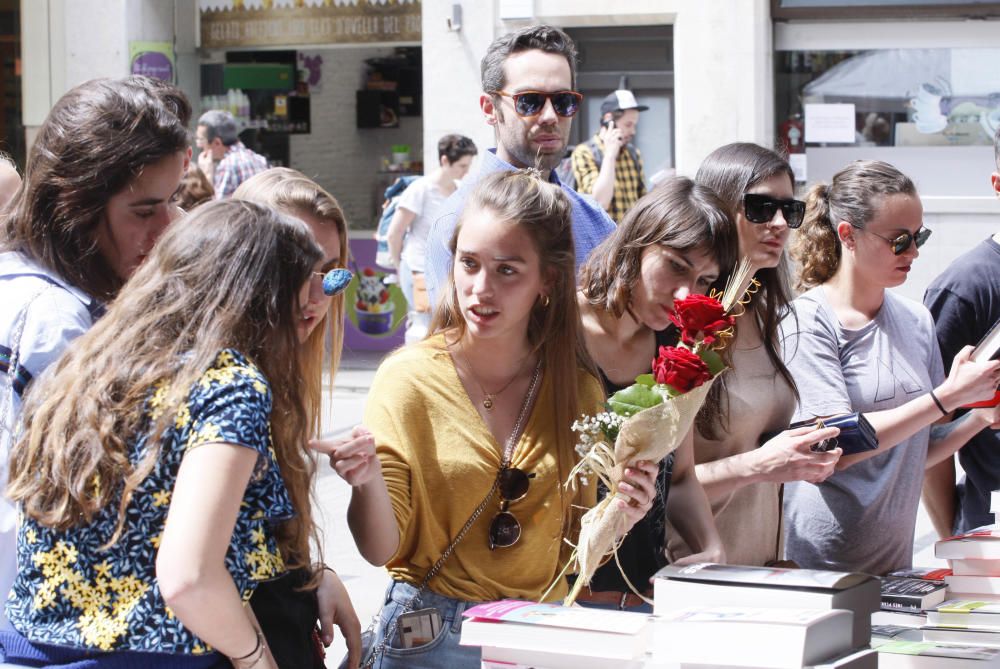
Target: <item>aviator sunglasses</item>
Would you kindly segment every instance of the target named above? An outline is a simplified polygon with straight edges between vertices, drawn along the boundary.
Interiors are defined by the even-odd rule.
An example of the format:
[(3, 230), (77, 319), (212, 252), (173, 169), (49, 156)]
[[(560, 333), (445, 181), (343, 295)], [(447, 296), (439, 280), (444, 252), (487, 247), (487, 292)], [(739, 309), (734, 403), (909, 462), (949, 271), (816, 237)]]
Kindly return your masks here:
[(760, 224), (771, 222), (780, 208), (788, 228), (795, 229), (800, 227), (804, 219), (805, 205), (803, 201), (792, 199), (779, 199), (763, 194), (753, 194), (749, 193), (744, 195), (743, 201), (744, 215), (751, 223)]
[(529, 117), (541, 114), (547, 100), (551, 101), (554, 110), (557, 115), (564, 117), (572, 117), (578, 112), (583, 95), (577, 92), (568, 90), (552, 92), (536, 91), (532, 90), (515, 93), (509, 93), (498, 89), (495, 94), (511, 98), (513, 102), (515, 111), (519, 116)]
[(530, 475), (519, 469), (505, 466), (499, 473), (499, 489), (502, 500), (500, 510), (491, 522), (489, 529), (489, 544), (490, 550), (512, 546), (519, 540), (521, 533), (521, 525), (514, 515), (508, 511), (510, 503), (518, 501), (526, 496), (530, 481), (534, 474)]
[(915, 234), (905, 231), (895, 237), (891, 238), (880, 235), (855, 224), (851, 223), (852, 227), (877, 237), (889, 243), (892, 249), (893, 254), (897, 256), (902, 254), (910, 248), (911, 244), (915, 244), (918, 249), (925, 243), (932, 233), (930, 229), (922, 226)]

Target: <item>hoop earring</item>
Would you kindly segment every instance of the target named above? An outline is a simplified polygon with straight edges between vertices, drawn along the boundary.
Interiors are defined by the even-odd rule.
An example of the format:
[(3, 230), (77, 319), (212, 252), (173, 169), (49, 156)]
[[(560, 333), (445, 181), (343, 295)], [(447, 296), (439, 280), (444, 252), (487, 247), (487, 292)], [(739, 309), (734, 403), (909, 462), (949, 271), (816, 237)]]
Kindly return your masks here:
[(550, 305), (551, 301), (550, 297), (546, 294), (542, 294), (540, 297), (540, 302), (542, 309), (546, 308)]

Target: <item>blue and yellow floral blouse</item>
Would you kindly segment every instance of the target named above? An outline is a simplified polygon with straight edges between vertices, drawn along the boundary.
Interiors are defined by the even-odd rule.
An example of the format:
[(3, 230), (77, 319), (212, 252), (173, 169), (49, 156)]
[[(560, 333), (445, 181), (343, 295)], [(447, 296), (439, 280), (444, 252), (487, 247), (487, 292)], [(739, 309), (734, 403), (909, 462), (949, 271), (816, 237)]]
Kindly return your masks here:
[[(173, 615), (162, 599), (155, 576), (155, 560), (179, 466), (186, 452), (205, 443), (222, 442), (241, 445), (259, 452), (259, 463), (245, 492), (226, 558), (226, 565), (245, 601), (249, 600), (258, 582), (275, 577), (286, 571), (272, 532), (272, 523), (289, 518), (294, 512), (272, 449), (270, 432), (271, 396), (267, 381), (253, 363), (236, 351), (226, 349), (193, 387), (174, 424), (164, 433), (159, 462), (135, 492), (126, 510), (127, 520), (119, 541), (105, 551), (100, 548), (113, 535), (117, 518), (117, 499), (91, 523), (58, 532), (24, 517), (17, 536), (18, 573), (7, 608), (14, 627), (31, 642), (107, 651), (123, 650), (197, 655), (212, 651)], [(168, 389), (165, 383), (154, 389), (147, 406), (148, 420), (158, 416)], [(145, 451), (148, 435), (143, 433), (129, 445), (129, 458), (135, 464)]]

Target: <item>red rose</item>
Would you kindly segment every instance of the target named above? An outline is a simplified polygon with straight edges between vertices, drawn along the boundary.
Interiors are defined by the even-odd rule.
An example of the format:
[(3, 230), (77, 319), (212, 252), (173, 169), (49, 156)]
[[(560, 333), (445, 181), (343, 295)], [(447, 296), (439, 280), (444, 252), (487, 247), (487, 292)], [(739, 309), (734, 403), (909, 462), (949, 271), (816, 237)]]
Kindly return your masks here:
[(702, 295), (695, 294), (674, 302), (674, 313), (670, 314), (670, 319), (681, 331), (681, 338), (684, 343), (690, 346), (695, 346), (700, 332), (704, 345), (711, 345), (716, 341), (718, 332), (733, 326), (735, 318), (726, 314), (722, 305), (717, 299)]
[(667, 385), (681, 393), (685, 393), (701, 385), (713, 377), (704, 361), (696, 354), (685, 348), (661, 346), (659, 350), (659, 355), (652, 363), (652, 372), (657, 383)]

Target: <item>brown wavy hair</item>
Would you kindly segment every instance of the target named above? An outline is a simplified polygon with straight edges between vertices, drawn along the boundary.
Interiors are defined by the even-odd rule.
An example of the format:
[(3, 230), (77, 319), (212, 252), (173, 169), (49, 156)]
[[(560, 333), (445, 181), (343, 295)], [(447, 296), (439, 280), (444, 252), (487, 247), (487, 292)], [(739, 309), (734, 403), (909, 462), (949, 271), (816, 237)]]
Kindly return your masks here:
[(842, 250), (836, 227), (840, 221), (847, 221), (852, 225), (863, 229), (876, 214), (886, 196), (898, 194), (917, 196), (916, 188), (912, 180), (890, 164), (881, 161), (859, 160), (849, 164), (836, 173), (829, 185), (819, 183), (810, 188), (807, 196), (805, 218), (791, 245), (791, 252), (799, 267), (797, 287), (804, 289), (823, 284), (832, 278), (839, 268)]
[[(279, 526), (278, 541), (286, 561), (293, 566), (308, 563), (310, 539), (316, 537), (309, 506), (308, 414), (301, 397), (302, 377), (296, 326), (299, 316), (298, 293), (322, 254), (304, 223), (254, 203), (232, 200), (209, 203), (171, 225), (101, 320), (78, 340), (26, 396), (24, 433), (12, 451), (8, 496), (22, 505), (24, 513), (41, 524), (61, 530), (88, 522), (117, 499), (118, 525), (108, 544), (118, 541), (133, 494), (158, 461), (163, 433), (174, 421), (191, 388), (224, 348), (236, 349), (253, 361), (269, 381), (272, 395), (271, 431), (278, 464), (297, 516)], [(146, 428), (145, 405), (151, 389), (165, 381), (170, 388), (162, 414)], [(129, 461), (129, 444), (148, 428), (149, 449), (135, 465)]]
[[(742, 206), (743, 195), (754, 186), (775, 176), (786, 176), (794, 189), (794, 174), (786, 159), (773, 151), (752, 143), (731, 143), (715, 150), (704, 159), (695, 176), (695, 181), (714, 190), (727, 205), (735, 219)], [(788, 312), (791, 297), (788, 261), (783, 251), (777, 267), (760, 269), (754, 277), (762, 284), (750, 303), (748, 317), (754, 318), (761, 332), (767, 357), (778, 373), (798, 396), (797, 387), (780, 354), (778, 336), (780, 322)], [(707, 439), (717, 439), (720, 424), (728, 431), (728, 409), (725, 374), (713, 386), (696, 422), (700, 434)]]
[(139, 76), (118, 79), (95, 79), (74, 87), (57, 101), (43, 123), (29, 153), (21, 190), (14, 206), (0, 222), (0, 248), (19, 251), (92, 296), (106, 302), (113, 298), (123, 283), (97, 248), (95, 233), (110, 198), (127, 187), (146, 167), (189, 147), (185, 124), (191, 109), (183, 93), (171, 85)]
[[(559, 387), (554, 397), (555, 411), (552, 417), (556, 427), (560, 481), (569, 474), (568, 464), (575, 461), (575, 441), (570, 427), (580, 412), (576, 383), (572, 383), (581, 367), (596, 377), (596, 370), (586, 350), (575, 293), (575, 258), (571, 219), (571, 204), (559, 186), (542, 181), (535, 169), (495, 172), (479, 182), (467, 201), (449, 245), (453, 259), (463, 217), (474, 211), (488, 210), (500, 220), (517, 223), (531, 238), (539, 255), (542, 274), (552, 281), (549, 306), (536, 302), (530, 315), (527, 334), (532, 351), (538, 354), (546, 374)], [(445, 333), (459, 339), (465, 334), (467, 326), (459, 304), (452, 271), (448, 273), (448, 281), (430, 327), (430, 334)]]
[[(336, 228), (340, 241), (340, 262), (346, 265), (348, 258), (348, 230), (345, 216), (337, 200), (311, 179), (295, 169), (277, 167), (261, 172), (240, 184), (234, 193), (233, 198), (253, 201), (276, 208), (286, 214), (294, 216), (304, 213)], [(329, 371), (331, 382), (335, 377), (341, 360), (343, 344), (344, 293), (331, 298), (324, 325), (314, 329), (304, 347), (303, 355), (306, 403), (310, 416), (310, 423), (313, 435), (319, 437), (321, 431), (323, 365), (327, 343), (329, 343)]]

